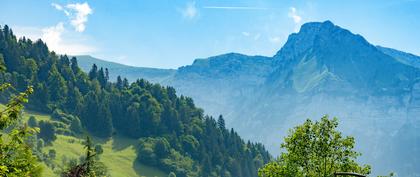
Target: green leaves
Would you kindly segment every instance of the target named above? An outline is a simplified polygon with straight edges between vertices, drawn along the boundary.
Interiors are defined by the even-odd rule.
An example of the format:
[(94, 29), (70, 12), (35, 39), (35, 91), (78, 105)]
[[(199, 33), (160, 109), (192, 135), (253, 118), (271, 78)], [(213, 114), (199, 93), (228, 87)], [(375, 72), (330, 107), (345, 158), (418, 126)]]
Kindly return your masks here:
[[(23, 103), (28, 102), (28, 96), (33, 93), (32, 87), (28, 87), (26, 91), (18, 94), (10, 99), (9, 103), (6, 104), (6, 108), (1, 111), (0, 112), (0, 176), (39, 176), (40, 174), (41, 168), (38, 163), (36, 157), (32, 153), (31, 148), (26, 144), (25, 140), (30, 136), (38, 132), (40, 129), (28, 127), (26, 124), (22, 126), (9, 126), (14, 124), (21, 118), (20, 114), (23, 108)], [(6, 88), (11, 87), (10, 84), (2, 84), (0, 89), (2, 92)], [(6, 128), (11, 128), (11, 130), (5, 131)]]
[(370, 174), (370, 165), (361, 166), (355, 162), (356, 158), (361, 155), (361, 154), (353, 150), (355, 142), (354, 137), (342, 137), (341, 132), (337, 131), (338, 123), (338, 118), (328, 119), (328, 116), (323, 116), (320, 121), (315, 121), (307, 120), (305, 123), (290, 130), (289, 135), (284, 140), (280, 147), (287, 151), (281, 154), (277, 161), (268, 164), (259, 170), (259, 176), (265, 177), (284, 176), (333, 176), (334, 172), (340, 171), (349, 172), (355, 172), (363, 174)]

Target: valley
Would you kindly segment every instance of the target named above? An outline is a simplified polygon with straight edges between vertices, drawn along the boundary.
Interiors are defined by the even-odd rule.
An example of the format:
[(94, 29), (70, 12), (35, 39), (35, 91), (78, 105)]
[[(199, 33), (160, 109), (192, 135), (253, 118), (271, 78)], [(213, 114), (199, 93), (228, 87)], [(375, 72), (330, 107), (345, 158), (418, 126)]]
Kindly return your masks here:
[[(299, 32), (290, 35), (287, 42), (273, 57), (253, 56), (232, 53), (201, 59), (196, 59), (191, 65), (180, 67), (173, 73), (162, 76), (154, 75), (153, 77), (137, 72), (141, 78), (151, 79), (160, 84), (173, 86), (179, 93), (191, 97), (209, 114), (215, 116), (222, 114), (226, 119), (227, 126), (234, 128), (247, 139), (263, 142), (273, 154), (279, 154), (279, 142), (287, 133), (289, 128), (299, 124), (307, 118), (316, 118), (326, 114), (332, 117), (338, 117), (342, 123), (339, 128), (346, 134), (355, 136), (361, 143), (357, 147), (364, 155), (361, 159), (377, 167), (373, 172), (388, 171), (406, 171), (406, 175), (417, 172), (415, 165), (419, 163), (418, 159), (413, 157), (419, 155), (420, 136), (416, 133), (407, 134), (402, 132), (420, 132), (419, 114), (420, 72), (418, 68), (420, 57), (392, 49), (372, 45), (361, 36), (335, 25), (329, 21), (304, 24)], [(399, 150), (404, 147), (407, 153), (396, 156), (390, 154), (399, 154)], [(400, 143), (400, 138), (412, 141), (407, 144)], [(403, 164), (399, 159), (406, 159)], [(127, 77), (122, 72), (121, 77)]]

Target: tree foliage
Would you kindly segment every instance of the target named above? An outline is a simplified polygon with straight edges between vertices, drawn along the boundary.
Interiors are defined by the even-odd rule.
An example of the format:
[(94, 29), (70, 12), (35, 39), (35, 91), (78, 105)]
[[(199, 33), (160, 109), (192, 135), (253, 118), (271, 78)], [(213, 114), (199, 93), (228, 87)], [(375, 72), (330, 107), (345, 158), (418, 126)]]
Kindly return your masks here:
[(107, 169), (102, 163), (97, 160), (96, 156), (100, 155), (100, 153), (97, 153), (95, 149), (94, 145), (90, 137), (87, 137), (85, 144), (86, 153), (83, 159), (79, 164), (70, 164), (68, 168), (63, 173), (62, 171), (62, 176), (65, 177), (104, 177), (109, 176)]
[[(139, 160), (150, 165), (154, 165), (168, 173), (172, 171), (178, 176), (241, 176), (246, 177), (257, 176), (257, 169), (271, 158), (264, 146), (258, 143), (246, 143), (234, 130), (226, 130), (222, 116), (217, 123), (214, 118), (204, 115), (203, 110), (196, 107), (192, 99), (184, 96), (177, 96), (175, 89), (151, 83), (143, 79), (139, 79), (131, 83), (125, 78), (119, 77), (116, 83), (109, 82), (109, 73), (107, 69), (93, 65), (89, 73), (83, 73), (77, 64), (77, 58), (59, 55), (49, 51), (45, 43), (40, 40), (34, 42), (26, 38), (17, 39), (6, 25), (0, 32), (0, 62), (4, 61), (6, 72), (0, 74), (0, 81), (7, 81), (17, 86), (16, 90), (23, 91), (30, 85), (34, 85), (36, 92), (30, 96), (31, 102), (25, 104), (29, 109), (52, 114), (54, 119), (60, 122), (51, 126), (40, 122), (42, 137), (46, 143), (53, 141), (55, 137), (50, 135), (59, 133), (68, 134), (77, 134), (85, 130), (93, 136), (104, 138), (109, 138), (116, 134), (138, 139), (152, 138), (156, 140), (145, 141), (144, 149), (139, 148)], [(0, 101), (5, 101), (13, 92), (6, 92), (0, 97)], [(149, 158), (142, 158), (142, 151)], [(63, 129), (63, 125), (71, 126)]]
[(38, 135), (40, 139), (41, 137), (47, 145), (48, 144), (49, 144), (56, 139), (55, 128), (53, 124), (47, 121), (40, 121), (39, 123), (39, 127), (40, 131)]
[(368, 165), (361, 166), (356, 161), (357, 157), (362, 155), (354, 150), (355, 141), (353, 137), (347, 136), (345, 137), (336, 129), (338, 125), (338, 120), (335, 118), (329, 120), (327, 116), (323, 116), (320, 121), (314, 121), (308, 120), (303, 124), (298, 126), (291, 130), (289, 134), (281, 145), (285, 152), (281, 153), (277, 160), (266, 165), (259, 170), (259, 176), (264, 177), (291, 176), (319, 176), (328, 177), (333, 176), (334, 172), (355, 172), (361, 174), (370, 174), (370, 166)]
[[(38, 163), (36, 157), (32, 153), (31, 149), (26, 142), (28, 137), (36, 133), (39, 129), (30, 127), (25, 124), (24, 125), (18, 124), (21, 119), (21, 112), (23, 108), (23, 104), (28, 101), (28, 97), (33, 91), (32, 87), (29, 87), (25, 92), (19, 93), (11, 98), (4, 109), (0, 111), (0, 176), (40, 176), (42, 168)], [(0, 86), (0, 92), (12, 86), (7, 83), (2, 83)]]

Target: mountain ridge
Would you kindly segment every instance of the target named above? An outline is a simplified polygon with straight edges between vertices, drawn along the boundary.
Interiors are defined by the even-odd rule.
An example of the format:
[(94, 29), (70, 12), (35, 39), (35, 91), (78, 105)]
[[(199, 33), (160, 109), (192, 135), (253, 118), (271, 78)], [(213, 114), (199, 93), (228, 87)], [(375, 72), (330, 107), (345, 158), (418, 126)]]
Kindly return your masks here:
[(139, 78), (146, 78), (153, 82), (161, 82), (173, 74), (174, 74), (175, 70), (173, 69), (164, 69), (147, 67), (143, 67), (131, 66), (105, 60), (103, 60), (87, 55), (78, 55), (80, 56), (75, 56), (78, 60), (78, 62), (82, 70), (86, 72), (89, 72), (93, 64), (95, 64), (99, 67), (108, 68), (110, 75), (110, 80), (116, 81), (118, 75), (122, 75), (128, 79), (129, 81), (133, 82)]
[[(404, 127), (409, 127), (411, 132), (420, 131), (420, 70), (416, 62), (418, 57), (414, 55), (408, 55), (393, 49), (386, 49), (371, 44), (362, 36), (335, 25), (330, 21), (305, 23), (298, 33), (291, 34), (283, 47), (273, 57), (253, 56), (231, 53), (195, 60), (192, 64), (178, 68), (173, 75), (159, 83), (163, 85), (171, 85), (180, 93), (191, 97), (211, 115), (223, 114), (226, 118), (226, 125), (234, 128), (247, 139), (263, 141), (270, 151), (275, 153), (279, 151), (278, 147), (282, 137), (287, 134), (287, 129), (301, 123), (304, 119), (320, 117), (325, 114), (340, 117), (341, 129), (347, 134), (355, 135), (360, 144), (358, 148), (366, 155), (362, 159), (376, 167), (373, 172), (394, 171), (403, 176), (420, 173), (413, 165), (419, 162), (412, 156), (420, 153), (416, 148), (416, 143), (420, 145), (420, 138), (413, 134), (405, 134)], [(398, 153), (397, 149), (404, 149), (412, 155), (406, 154), (400, 157), (386, 155)], [(401, 144), (399, 139), (408, 139), (413, 141), (409, 144)], [(248, 130), (259, 130), (254, 132)]]

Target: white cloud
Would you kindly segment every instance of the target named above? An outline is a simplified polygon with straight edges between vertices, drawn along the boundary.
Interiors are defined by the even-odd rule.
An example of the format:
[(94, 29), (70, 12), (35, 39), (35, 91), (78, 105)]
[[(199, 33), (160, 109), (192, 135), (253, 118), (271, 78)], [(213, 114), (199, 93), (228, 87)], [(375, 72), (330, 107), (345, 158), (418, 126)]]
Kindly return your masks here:
[(13, 29), (14, 34), (19, 38), (24, 37), (30, 39), (34, 41), (40, 38), (41, 38), (42, 34), (42, 29), (38, 27), (30, 27), (18, 26), (14, 26)]
[(74, 27), (77, 32), (82, 32), (86, 29), (86, 25), (85, 25), (88, 21), (88, 15), (92, 14), (94, 10), (92, 10), (87, 2), (83, 2), (85, 3), (80, 3), (68, 4), (64, 7), (58, 4), (54, 3), (51, 4), (54, 8), (60, 11), (63, 11), (70, 21), (70, 24)]
[(78, 32), (82, 32), (86, 29), (85, 24), (88, 20), (88, 15), (92, 14), (93, 12), (87, 2), (81, 4), (80, 3), (70, 4), (66, 5), (67, 8), (73, 10), (74, 10), (75, 14), (74, 13), (70, 13), (70, 15), (68, 15), (71, 21), (71, 23)]
[(41, 39), (48, 44), (50, 48), (57, 48), (57, 47), (62, 40), (62, 34), (65, 30), (64, 28), (64, 24), (61, 22), (60, 21), (57, 25), (49, 27), (42, 29), (42, 34)]
[[(34, 41), (40, 39), (41, 39), (48, 45), (49, 49), (56, 52), (56, 53), (63, 54), (77, 55), (82, 54), (88, 54), (96, 51), (95, 47), (86, 44), (86, 36), (81, 34), (86, 28), (86, 24), (88, 20), (88, 15), (92, 14), (93, 12), (87, 2), (82, 3), (78, 3), (63, 5), (53, 3), (50, 5), (56, 9), (56, 10), (64, 12), (67, 17), (69, 21), (65, 22), (62, 21), (53, 26), (43, 27), (18, 27), (16, 34), (21, 37), (24, 36)], [(69, 31), (66, 27), (67, 25), (71, 25), (74, 29)]]
[(56, 10), (63, 11), (67, 17), (68, 16), (70, 15), (70, 12), (66, 10), (63, 6), (60, 5), (55, 3), (51, 3), (51, 4)]
[(185, 5), (187, 6), (181, 10), (182, 15), (186, 18), (191, 19), (195, 18), (198, 14), (198, 12), (195, 1), (191, 1), (193, 2), (189, 2)]
[(24, 36), (34, 41), (41, 39), (46, 43), (50, 50), (54, 51), (59, 54), (79, 55), (84, 54), (90, 54), (93, 52), (97, 51), (97, 49), (91, 45), (86, 44), (86, 37), (79, 33), (66, 30), (64, 22), (60, 22), (55, 25), (47, 27), (24, 27), (18, 26), (14, 27), (14, 32), (19, 38)]
[(242, 35), (247, 37), (251, 35), (250, 34), (249, 32), (242, 32)]
[(41, 39), (47, 44), (50, 49), (58, 53), (62, 54), (66, 54), (77, 55), (90, 53), (95, 51), (96, 50), (94, 47), (87, 45), (82, 44), (79, 42), (71, 42), (71, 40), (67, 40), (63, 39), (66, 33), (66, 30), (64, 26), (63, 22), (59, 22), (58, 24), (54, 26), (48, 27), (42, 29), (42, 34)]
[(294, 7), (290, 7), (289, 10), (288, 17), (293, 19), (294, 25), (295, 23), (295, 27), (294, 31), (297, 32), (299, 28), (300, 24), (302, 20), (302, 17), (299, 15), (298, 14), (297, 9)]
[(301, 16), (300, 17), (297, 13), (297, 11), (295, 7), (290, 7), (289, 11), (288, 16), (293, 19), (294, 23), (296, 24), (300, 23), (302, 19)]

